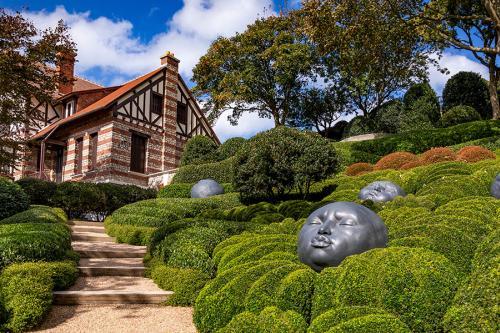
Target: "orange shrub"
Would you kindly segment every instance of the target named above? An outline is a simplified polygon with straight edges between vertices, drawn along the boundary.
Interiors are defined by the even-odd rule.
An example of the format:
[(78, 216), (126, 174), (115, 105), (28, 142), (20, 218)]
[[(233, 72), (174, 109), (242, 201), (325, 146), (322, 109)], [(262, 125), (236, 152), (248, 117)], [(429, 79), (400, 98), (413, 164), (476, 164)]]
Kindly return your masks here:
[(380, 159), (375, 165), (375, 170), (392, 169), (400, 169), (404, 165), (408, 163), (413, 162), (418, 160), (418, 158), (415, 154), (407, 152), (396, 152), (387, 155)]
[(406, 170), (411, 169), (419, 166), (426, 165), (426, 163), (421, 159), (416, 160), (405, 164), (399, 169)]
[(369, 163), (359, 162), (360, 163), (355, 163), (346, 168), (346, 175), (351, 176), (355, 176), (363, 174), (374, 170), (374, 169), (373, 165)]
[(495, 153), (483, 147), (479, 146), (466, 146), (460, 150), (457, 154), (457, 160), (471, 163), (487, 159), (495, 159), (496, 157)]
[(420, 157), (423, 163), (428, 164), (429, 164), (448, 161), (452, 161), (456, 160), (456, 153), (449, 148), (443, 147), (437, 147), (426, 151), (420, 155)]

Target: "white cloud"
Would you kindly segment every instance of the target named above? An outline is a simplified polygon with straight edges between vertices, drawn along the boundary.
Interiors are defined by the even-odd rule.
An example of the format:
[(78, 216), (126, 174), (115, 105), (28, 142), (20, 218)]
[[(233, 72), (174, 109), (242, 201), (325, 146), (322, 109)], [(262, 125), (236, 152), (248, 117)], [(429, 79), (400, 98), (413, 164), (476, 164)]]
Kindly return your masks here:
[[(78, 51), (76, 70), (77, 74), (84, 76), (87, 72), (96, 77), (94, 72), (98, 71), (103, 78), (97, 81), (111, 85), (122, 83), (128, 79), (145, 73), (159, 66), (159, 57), (167, 51), (171, 51), (181, 60), (180, 73), (187, 79), (191, 78), (193, 68), (208, 48), (213, 40), (220, 36), (230, 36), (242, 31), (259, 16), (273, 14), (273, 0), (184, 0), (184, 6), (168, 21), (165, 31), (157, 33), (148, 43), (134, 37), (133, 24), (125, 19), (118, 20), (105, 17), (92, 18), (90, 11), (69, 13), (64, 6), (58, 6), (52, 13), (46, 10), (22, 13), (34, 22), (38, 28), (54, 27), (62, 18), (70, 28), (70, 32), (77, 45)], [(223, 140), (233, 136), (252, 136), (255, 132), (272, 127), (272, 122), (267, 119), (261, 119), (254, 115), (244, 115), (237, 127), (231, 126), (225, 117), (221, 117), (214, 129)], [(156, 11), (154, 15), (161, 15), (161, 11)]]
[(429, 71), (429, 80), (431, 85), (436, 92), (441, 95), (443, 89), (448, 79), (453, 75), (461, 71), (470, 71), (479, 73), (483, 78), (488, 79), (488, 72), (487, 68), (478, 62), (474, 61), (463, 55), (452, 54), (448, 52), (444, 52), (442, 58), (438, 60), (441, 67), (446, 68), (449, 72), (449, 74), (444, 74), (438, 71), (435, 67), (431, 67)]
[(220, 117), (215, 124), (214, 129), (217, 134), (222, 142), (232, 137), (243, 137), (248, 138), (252, 136), (257, 133), (267, 130), (274, 127), (274, 120), (266, 118), (259, 118), (257, 113), (244, 113), (240, 119), (239, 118), (238, 126), (232, 126), (229, 122), (225, 113)]

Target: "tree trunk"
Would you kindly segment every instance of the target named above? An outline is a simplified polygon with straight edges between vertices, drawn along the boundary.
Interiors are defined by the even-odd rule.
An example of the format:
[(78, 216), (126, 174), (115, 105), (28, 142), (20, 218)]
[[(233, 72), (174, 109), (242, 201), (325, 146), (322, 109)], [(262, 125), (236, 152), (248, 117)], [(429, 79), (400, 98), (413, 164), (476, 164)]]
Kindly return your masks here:
[(500, 107), (498, 95), (498, 85), (500, 78), (500, 70), (497, 70), (495, 63), (496, 57), (490, 58), (489, 73), (489, 90), (490, 100), (492, 108), (493, 114), (493, 119), (500, 119)]

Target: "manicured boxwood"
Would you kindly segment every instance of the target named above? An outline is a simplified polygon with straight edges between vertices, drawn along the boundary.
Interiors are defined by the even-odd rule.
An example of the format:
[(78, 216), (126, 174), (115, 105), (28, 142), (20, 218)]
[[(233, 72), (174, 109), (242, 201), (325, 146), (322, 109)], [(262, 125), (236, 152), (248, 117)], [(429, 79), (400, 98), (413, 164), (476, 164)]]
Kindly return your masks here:
[(364, 306), (341, 306), (341, 307), (334, 309), (329, 310), (318, 316), (312, 321), (310, 327), (309, 325), (308, 333), (321, 333), (329, 331), (332, 328), (338, 325), (355, 318), (363, 317), (368, 315), (381, 314), (387, 314), (387, 311), (379, 308)]
[(349, 165), (345, 171), (346, 175), (351, 176), (355, 176), (360, 175), (364, 173), (370, 172), (374, 170), (374, 166), (372, 164), (364, 162), (360, 162)]
[(467, 146), (460, 149), (457, 153), (457, 160), (472, 163), (488, 159), (495, 159), (496, 157), (495, 153), (483, 147), (479, 146)]
[(464, 105), (460, 105), (453, 107), (445, 112), (439, 122), (440, 127), (447, 127), (464, 123), (481, 120), (481, 115), (472, 107)]
[(424, 163), (425, 164), (431, 164), (440, 162), (453, 161), (456, 159), (456, 154), (452, 149), (445, 147), (437, 147), (428, 150), (421, 154), (420, 158)]
[(234, 170), (233, 172), (234, 157), (232, 157), (222, 161), (197, 165), (187, 165), (179, 168), (177, 172), (173, 178), (172, 183), (195, 183), (200, 180), (210, 178), (215, 180), (220, 183), (231, 183), (233, 179)]
[(336, 268), (327, 268), (322, 271), (316, 283), (313, 301), (313, 319), (331, 309), (335, 309), (341, 306), (367, 306), (381, 308), (395, 314), (414, 332), (430, 332), (441, 331), (441, 319), (449, 305), (459, 283), (458, 274), (454, 266), (449, 260), (437, 253), (424, 249), (417, 248), (396, 247), (383, 249), (375, 249), (359, 255), (348, 257)]
[(106, 199), (106, 195), (96, 184), (81, 182), (65, 182), (58, 185), (56, 191), (51, 200), (52, 204), (57, 207), (63, 208), (70, 218), (82, 216), (80, 215), (91, 212), (100, 212), (105, 211)]
[(236, 154), (241, 148), (245, 143), (247, 141), (245, 138), (239, 137), (234, 137), (227, 140), (217, 148), (217, 158), (220, 160), (224, 160), (231, 157), (236, 155)]
[[(434, 147), (455, 145), (464, 142), (498, 135), (498, 131), (500, 127), (500, 120), (491, 120), (489, 121), (479, 121), (462, 124), (446, 128), (434, 129), (423, 131), (412, 131), (377, 139), (358, 142), (353, 142), (350, 146), (352, 150), (364, 153), (368, 153), (368, 157), (374, 154), (380, 156), (384, 156), (396, 151), (407, 151), (415, 153), (421, 153), (429, 149)], [(359, 154), (357, 159), (351, 162), (374, 162), (364, 158), (363, 154)]]
[(0, 220), (13, 215), (24, 210), (28, 209), (30, 204), (29, 197), (22, 189), (19, 185), (6, 178), (0, 177)]
[(0, 220), (0, 225), (6, 224), (25, 223), (64, 223), (67, 221), (67, 217), (65, 213), (62, 209), (58, 208), (54, 208), (46, 206), (31, 206), (31, 208), (25, 211), (16, 214), (2, 220)]
[(8, 318), (3, 328), (9, 331), (16, 332), (22, 332), (34, 327), (40, 323), (48, 312), (52, 302), (52, 291), (55, 290), (65, 289), (72, 285), (78, 276), (78, 272), (75, 262), (70, 261), (49, 263), (44, 262), (34, 263), (15, 264), (5, 268), (0, 276), (0, 296), (8, 316)]
[(188, 140), (184, 147), (180, 163), (183, 167), (184, 166), (195, 164), (202, 164), (212, 162), (217, 159), (216, 152), (218, 147), (214, 140), (207, 136), (200, 135), (196, 135)]
[(168, 304), (186, 306), (193, 304), (199, 292), (210, 279), (209, 275), (198, 270), (181, 268), (168, 267), (167, 265), (161, 263), (156, 265), (152, 268), (151, 277), (158, 286), (163, 289), (173, 291), (174, 295), (169, 298)]
[(400, 320), (396, 316), (389, 314), (373, 314), (360, 317), (358, 317), (344, 322), (334, 327), (327, 332), (332, 333), (357, 333), (355, 332), (372, 333), (388, 332), (395, 333), (411, 333), (412, 331)]
[(387, 155), (382, 158), (376, 163), (374, 167), (376, 170), (395, 169), (401, 169), (405, 165), (413, 162), (418, 161), (418, 157), (415, 154), (407, 152), (395, 152)]
[(107, 234), (116, 238), (117, 243), (124, 243), (134, 245), (143, 245), (145, 246), (149, 244), (151, 239), (157, 228), (151, 227), (144, 227), (131, 225), (121, 224), (117, 224), (113, 223), (113, 216), (108, 216), (104, 222), (105, 229)]
[(53, 182), (36, 178), (23, 178), (15, 182), (22, 187), (25, 193), (29, 196), (31, 205), (50, 205), (50, 201), (56, 190), (57, 184)]
[(292, 311), (283, 311), (276, 307), (267, 307), (258, 313), (247, 311), (241, 313), (234, 317), (227, 326), (217, 331), (220, 333), (237, 333), (241, 332), (264, 333), (283, 333), (287, 332), (300, 333), (306, 333), (307, 324), (305, 320), (298, 314)]

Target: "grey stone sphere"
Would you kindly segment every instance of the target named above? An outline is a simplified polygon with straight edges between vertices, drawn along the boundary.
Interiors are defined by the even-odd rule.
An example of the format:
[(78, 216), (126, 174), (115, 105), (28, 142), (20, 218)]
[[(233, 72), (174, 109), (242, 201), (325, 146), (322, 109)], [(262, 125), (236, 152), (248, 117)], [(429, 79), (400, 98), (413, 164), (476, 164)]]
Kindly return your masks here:
[(500, 199), (500, 174), (499, 172), (494, 180), (491, 185), (491, 190), (490, 192), (492, 196), (498, 199)]
[(191, 198), (205, 198), (210, 197), (215, 195), (219, 195), (224, 193), (223, 187), (216, 181), (212, 179), (203, 179), (196, 183), (191, 189)]
[(297, 250), (300, 261), (319, 272), (326, 267), (338, 266), (347, 256), (361, 253), (374, 248), (387, 247), (387, 229), (381, 218), (374, 212), (368, 208), (353, 202), (335, 202), (324, 206), (311, 213), (300, 231)]
[(400, 196), (404, 197), (406, 194), (404, 190), (398, 185), (392, 182), (388, 181), (376, 181), (369, 184), (362, 189), (361, 190), (358, 196), (359, 199), (364, 200), (370, 200), (374, 202), (385, 202), (392, 201), (395, 197)]

